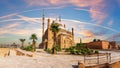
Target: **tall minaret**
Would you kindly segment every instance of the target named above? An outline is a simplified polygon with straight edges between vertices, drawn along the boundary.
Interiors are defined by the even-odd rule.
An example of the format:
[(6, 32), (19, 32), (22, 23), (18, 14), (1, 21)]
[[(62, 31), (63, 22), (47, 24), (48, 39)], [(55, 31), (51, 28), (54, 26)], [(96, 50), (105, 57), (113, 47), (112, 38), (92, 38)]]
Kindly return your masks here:
[(59, 16), (59, 22), (61, 22), (61, 16)]
[(44, 9), (43, 8), (42, 17), (42, 43), (44, 38), (43, 36), (44, 34), (44, 25), (45, 19), (44, 15), (45, 17), (44, 13)]
[(74, 45), (74, 28), (72, 28), (72, 45)]

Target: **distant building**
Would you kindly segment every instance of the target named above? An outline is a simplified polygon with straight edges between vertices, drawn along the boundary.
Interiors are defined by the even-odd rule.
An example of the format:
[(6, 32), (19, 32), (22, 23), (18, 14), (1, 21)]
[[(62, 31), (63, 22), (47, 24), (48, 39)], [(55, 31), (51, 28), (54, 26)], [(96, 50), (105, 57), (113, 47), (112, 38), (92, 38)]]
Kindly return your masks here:
[[(56, 39), (57, 44), (60, 46), (61, 49), (64, 49), (64, 48), (69, 48), (69, 47), (74, 45), (74, 29), (72, 28), (71, 32), (70, 31), (68, 31), (65, 29), (65, 25), (64, 25), (64, 28), (62, 27), (60, 28), (60, 31), (56, 34), (57, 36), (56, 36), (57, 38)], [(44, 31), (44, 14), (43, 14), (43, 18), (42, 19), (43, 22), (42, 22), (42, 33), (43, 35), (42, 35), (42, 41), (41, 44), (39, 45), (40, 48), (44, 48), (44, 49), (52, 49), (54, 44), (54, 35), (53, 32), (51, 31), (51, 24), (50, 23), (51, 22), (49, 18), (47, 22), (48, 22), (46, 31)], [(61, 22), (61, 20), (59, 20), (58, 22)], [(57, 21), (56, 22), (57, 22)], [(59, 23), (60, 24), (60, 23)]]
[(115, 41), (110, 42), (108, 41), (101, 40), (99, 41), (93, 42), (85, 43), (86, 47), (93, 49), (118, 49), (118, 48)]
[(111, 41), (110, 43), (109, 41), (111, 48), (112, 49), (118, 49), (118, 46), (115, 41)]
[(10, 46), (13, 48), (17, 48), (18, 46), (18, 45), (14, 43)]

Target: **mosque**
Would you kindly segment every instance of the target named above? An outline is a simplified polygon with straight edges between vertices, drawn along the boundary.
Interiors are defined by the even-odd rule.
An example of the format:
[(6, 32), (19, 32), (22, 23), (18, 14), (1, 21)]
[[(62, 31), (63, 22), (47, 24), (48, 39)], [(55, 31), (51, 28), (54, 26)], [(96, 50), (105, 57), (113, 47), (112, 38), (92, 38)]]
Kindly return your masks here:
[[(66, 30), (66, 28), (65, 24), (63, 25), (61, 23), (61, 18), (59, 18), (59, 21), (55, 21), (58, 23), (62, 25), (60, 28), (60, 30), (61, 31), (57, 32), (56, 37), (56, 41), (58, 45), (59, 45), (61, 49), (69, 48), (69, 47), (74, 45), (75, 44), (74, 41), (74, 28), (71, 28), (71, 31)], [(48, 49), (52, 49), (55, 41), (54, 40), (54, 35), (52, 31), (51, 30), (51, 23), (54, 21), (50, 19), (47, 19), (47, 28), (44, 32), (45, 26), (45, 19), (46, 21), (45, 17), (44, 12), (43, 10), (42, 19), (42, 41), (40, 45), (38, 46), (41, 48)]]

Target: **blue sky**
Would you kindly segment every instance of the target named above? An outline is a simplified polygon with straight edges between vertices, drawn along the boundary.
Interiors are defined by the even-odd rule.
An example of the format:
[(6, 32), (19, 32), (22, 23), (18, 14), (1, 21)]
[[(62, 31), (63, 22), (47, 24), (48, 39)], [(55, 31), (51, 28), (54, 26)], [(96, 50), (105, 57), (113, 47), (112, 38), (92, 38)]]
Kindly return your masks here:
[[(38, 37), (38, 41), (36, 42), (40, 43), (42, 34), (41, 31), (41, 23), (42, 9), (46, 10), (45, 11), (45, 16), (47, 21), (48, 18), (51, 18), (51, 22), (60, 16), (62, 17), (62, 22), (59, 23), (66, 24), (66, 29), (70, 31), (73, 26), (75, 30), (75, 39), (76, 43), (81, 37), (83, 42), (89, 42), (93, 40), (95, 38), (104, 40), (108, 40), (112, 41), (112, 40), (116, 41), (120, 41), (120, 27), (119, 29), (120, 23), (120, 0), (33, 0), (1, 0), (0, 5), (0, 43), (3, 44), (10, 44), (14, 42), (19, 44), (20, 43), (19, 39), (21, 38), (25, 38), (27, 43), (32, 41), (28, 39), (32, 33), (36, 33)], [(44, 23), (47, 25), (47, 22)]]

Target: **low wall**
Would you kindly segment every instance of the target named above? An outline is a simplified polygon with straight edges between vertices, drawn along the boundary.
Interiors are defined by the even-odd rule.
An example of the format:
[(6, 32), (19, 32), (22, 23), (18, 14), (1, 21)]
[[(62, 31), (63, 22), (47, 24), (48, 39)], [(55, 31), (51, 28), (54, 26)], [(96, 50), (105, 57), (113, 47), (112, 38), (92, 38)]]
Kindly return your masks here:
[(5, 57), (9, 55), (9, 50), (11, 49), (7, 48), (0, 48), (0, 57)]
[(12, 48), (0, 48), (0, 57), (13, 56), (26, 56), (31, 57), (35, 56), (34, 53), (26, 51), (20, 49)]
[(120, 61), (112, 63), (108, 63), (102, 64), (92, 66), (88, 66), (84, 67), (86, 66), (82, 63), (78, 63), (78, 68), (120, 68)]
[(20, 50), (21, 49), (16, 49), (16, 55), (19, 56), (23, 56), (34, 57), (35, 56), (34, 53), (26, 51)]

